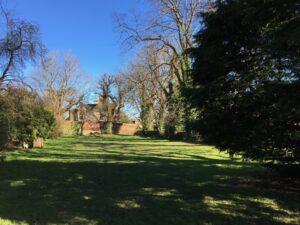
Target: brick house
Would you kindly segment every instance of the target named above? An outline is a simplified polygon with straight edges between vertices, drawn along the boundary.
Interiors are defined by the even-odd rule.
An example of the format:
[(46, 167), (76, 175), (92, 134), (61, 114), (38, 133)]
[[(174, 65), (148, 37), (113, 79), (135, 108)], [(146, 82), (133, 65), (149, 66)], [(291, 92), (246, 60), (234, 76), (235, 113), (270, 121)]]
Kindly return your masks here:
[[(69, 114), (67, 120), (76, 122), (80, 124), (81, 128), (81, 132), (83, 135), (98, 134), (103, 134), (107, 124), (106, 120), (102, 118), (100, 112), (98, 104), (83, 104), (73, 108), (69, 110)], [(128, 123), (114, 122), (113, 125), (113, 129), (112, 129), (114, 134), (129, 135), (133, 135), (140, 131), (142, 127), (140, 119), (136, 119), (131, 122), (133, 123)]]

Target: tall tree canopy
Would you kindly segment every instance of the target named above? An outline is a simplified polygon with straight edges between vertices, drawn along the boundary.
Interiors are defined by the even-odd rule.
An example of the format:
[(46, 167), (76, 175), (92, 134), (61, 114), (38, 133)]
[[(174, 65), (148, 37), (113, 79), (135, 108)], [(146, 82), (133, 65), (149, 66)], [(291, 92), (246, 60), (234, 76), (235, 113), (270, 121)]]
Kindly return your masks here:
[(105, 74), (100, 77), (98, 84), (99, 96), (98, 104), (98, 108), (100, 115), (99, 119), (106, 121), (106, 133), (112, 133), (113, 122), (121, 122), (125, 115), (123, 109), (125, 105), (125, 99), (126, 93), (124, 83), (124, 79), (121, 75), (115, 76)]
[[(206, 7), (206, 1), (196, 0), (148, 0), (149, 5), (152, 10), (150, 10), (151, 13), (142, 18), (134, 14), (130, 19), (120, 15), (117, 19), (117, 22), (124, 40), (128, 45), (144, 44), (144, 49), (150, 47), (149, 51), (153, 53), (152, 60), (145, 62), (145, 64), (151, 64), (151, 71), (148, 75), (158, 74), (155, 79), (164, 80), (167, 86), (162, 86), (164, 96), (159, 97), (160, 101), (164, 98), (167, 102), (166, 106), (160, 110), (159, 127), (160, 133), (166, 132), (170, 136), (174, 136), (177, 132), (188, 131), (189, 121), (192, 117), (191, 113), (187, 110), (188, 102), (183, 100), (181, 93), (181, 88), (188, 86), (189, 80), (187, 76), (187, 71), (191, 68), (190, 57), (186, 53), (188, 49), (194, 46), (193, 38), (200, 26), (197, 14), (200, 9)], [(141, 117), (148, 118), (146, 124), (150, 124), (151, 119), (148, 115), (153, 107), (141, 111)], [(165, 115), (163, 115), (165, 110), (168, 112), (166, 123), (163, 122)], [(150, 106), (150, 100), (156, 102), (148, 97)], [(151, 125), (148, 129), (152, 130)], [(160, 72), (164, 69), (164, 73)]]
[(25, 66), (26, 62), (31, 61), (35, 61), (37, 57), (43, 55), (45, 50), (44, 46), (41, 41), (39, 32), (39, 28), (34, 24), (18, 18), (14, 17), (10, 11), (5, 10), (0, 1), (0, 21), (1, 25), (0, 32), (0, 88), (5, 83), (13, 81), (20, 81), (18, 74), (19, 68)]
[(38, 66), (32, 77), (34, 85), (37, 91), (43, 100), (46, 106), (53, 111), (56, 117), (63, 117), (65, 113), (69, 111), (73, 106), (78, 104), (83, 100), (88, 83), (88, 78), (81, 68), (79, 62), (75, 56), (70, 53), (64, 54), (58, 54), (53, 52), (47, 55), (44, 59)]
[(300, 83), (299, 79), (300, 61), (300, 6), (299, 1), (293, 0), (220, 0), (214, 2), (214, 7), (210, 11), (201, 12), (202, 28), (196, 37), (198, 46), (192, 50), (194, 61), (191, 76), (193, 80), (193, 88), (186, 90), (186, 94), (193, 105), (199, 109), (200, 113), (193, 128), (201, 133), (205, 141), (217, 146), (222, 150), (240, 154), (247, 158), (269, 160), (277, 160), (283, 162), (300, 162)]

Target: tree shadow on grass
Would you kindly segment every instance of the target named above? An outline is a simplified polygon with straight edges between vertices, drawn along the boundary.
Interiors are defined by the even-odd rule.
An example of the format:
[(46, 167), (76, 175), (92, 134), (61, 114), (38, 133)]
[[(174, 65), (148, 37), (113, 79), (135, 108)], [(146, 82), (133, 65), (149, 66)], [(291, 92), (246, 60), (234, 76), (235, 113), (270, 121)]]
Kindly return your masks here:
[[(162, 225), (183, 224), (286, 224), (283, 218), (290, 218), (292, 213), (300, 210), (299, 202), (294, 200), (300, 197), (297, 191), (282, 191), (277, 189), (265, 188), (254, 183), (240, 182), (240, 177), (247, 180), (247, 176), (255, 174), (256, 170), (252, 168), (241, 169), (242, 163), (238, 161), (210, 159), (200, 157), (196, 160), (181, 160), (135, 155), (130, 156), (111, 154), (97, 156), (110, 163), (100, 163), (96, 161), (68, 163), (64, 162), (46, 162), (26, 160), (8, 161), (1, 165), (0, 184), (0, 218), (18, 222), (22, 221), (31, 224), (108, 224), (112, 225), (125, 224), (135, 225), (140, 224)], [(95, 155), (74, 155), (73, 158), (82, 160), (91, 158), (95, 159)], [(257, 177), (257, 183), (261, 182)], [(52, 157), (63, 157), (59, 155)]]

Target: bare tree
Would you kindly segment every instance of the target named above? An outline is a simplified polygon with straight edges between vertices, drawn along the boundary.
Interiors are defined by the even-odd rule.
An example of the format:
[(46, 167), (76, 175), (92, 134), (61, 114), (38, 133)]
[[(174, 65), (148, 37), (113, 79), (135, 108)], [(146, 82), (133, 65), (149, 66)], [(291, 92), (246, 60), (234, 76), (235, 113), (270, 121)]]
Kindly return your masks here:
[(151, 80), (156, 81), (162, 89), (164, 94), (164, 98), (167, 102), (168, 119), (170, 135), (174, 135), (176, 132), (183, 131), (185, 127), (189, 127), (189, 122), (192, 117), (189, 108), (189, 103), (183, 99), (181, 92), (184, 88), (188, 87), (190, 82), (188, 76), (188, 72), (191, 67), (191, 61), (188, 50), (194, 46), (193, 38), (200, 27), (200, 20), (197, 14), (202, 10), (206, 9), (209, 5), (210, 0), (147, 0), (152, 3), (153, 9), (150, 15), (143, 18), (133, 15), (129, 19), (124, 16), (117, 16), (116, 21), (124, 42), (130, 46), (135, 46), (139, 44), (150, 46), (154, 44), (157, 52), (155, 56), (155, 61), (151, 63), (152, 70), (158, 70), (156, 79), (151, 78)]
[(61, 117), (75, 105), (77, 105), (84, 99), (87, 82), (87, 77), (80, 67), (79, 63), (75, 56), (69, 53), (64, 55), (61, 57), (56, 53), (51, 53), (38, 65), (37, 71), (33, 74), (33, 78), (36, 87), (40, 95), (44, 101), (47, 107), (53, 111), (57, 117)]
[(106, 122), (106, 129), (105, 127), (106, 133), (111, 134), (112, 132), (112, 104), (110, 103), (111, 93), (112, 86), (114, 85), (114, 80), (112, 76), (109, 76), (105, 74), (105, 75), (102, 76), (99, 81), (99, 86), (100, 92), (98, 105), (100, 114), (100, 119), (104, 119)]
[(112, 130), (112, 122), (120, 122), (122, 114), (122, 108), (124, 107), (125, 95), (126, 94), (124, 81), (123, 76), (119, 75), (120, 76), (113, 76), (105, 74), (101, 76), (98, 84), (99, 92), (99, 100), (98, 104), (100, 115), (100, 120), (104, 120), (107, 122), (106, 126), (106, 132), (111, 134)]
[(12, 13), (4, 9), (3, 5), (0, 3), (1, 12), (1, 16), (0, 20), (2, 25), (0, 31), (0, 87), (6, 82), (15, 81), (19, 81), (17, 75), (18, 69), (25, 66), (26, 62), (30, 61), (35, 62), (38, 56), (42, 56), (45, 51), (45, 49), (40, 39), (39, 28), (35, 25), (30, 22), (23, 20), (14, 17)]
[(122, 74), (118, 74), (120, 75), (115, 76), (115, 81), (116, 93), (117, 91), (116, 97), (112, 97), (112, 101), (113, 101), (115, 105), (115, 109), (113, 115), (113, 120), (119, 122), (122, 120), (122, 110), (125, 106), (126, 98), (127, 97), (126, 82), (125, 78)]
[(187, 50), (193, 47), (193, 37), (198, 30), (200, 25), (197, 14), (204, 5), (201, 0), (149, 0), (153, 3), (154, 9), (151, 17), (143, 21), (135, 15), (132, 16), (133, 20), (129, 21), (125, 18), (121, 16), (117, 16), (116, 21), (126, 43), (132, 45), (144, 42), (149, 42), (154, 43), (169, 56), (167, 61), (163, 61), (161, 65), (169, 65), (169, 71), (173, 73), (177, 79), (180, 85), (185, 83), (187, 80), (186, 72), (190, 65), (189, 58), (187, 54)]
[(167, 78), (164, 74), (163, 75), (164, 71), (161, 66), (160, 69), (156, 69), (156, 66), (160, 63), (160, 59), (157, 54), (157, 49), (155, 45), (151, 45), (146, 47), (141, 50), (137, 56), (137, 59), (130, 63), (126, 73), (127, 83), (129, 91), (129, 98), (131, 103), (135, 105), (138, 110), (140, 114), (141, 119), (143, 123), (143, 129), (145, 132), (154, 130), (154, 124), (160, 132), (163, 133), (164, 124), (164, 120), (166, 111), (167, 103), (164, 91), (168, 91), (166, 79)]

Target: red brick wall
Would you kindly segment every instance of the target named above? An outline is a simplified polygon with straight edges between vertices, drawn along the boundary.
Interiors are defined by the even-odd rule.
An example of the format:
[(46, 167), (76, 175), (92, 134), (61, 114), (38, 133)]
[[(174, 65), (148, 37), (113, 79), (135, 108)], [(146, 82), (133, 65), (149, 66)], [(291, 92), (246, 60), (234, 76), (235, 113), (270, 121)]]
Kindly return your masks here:
[(83, 132), (82, 130), (83, 135), (87, 135), (91, 133), (101, 133), (100, 124), (101, 123), (93, 122), (84, 122), (83, 127), (82, 125)]
[[(136, 134), (139, 130), (139, 125), (137, 124), (118, 123), (117, 123), (114, 123), (113, 126), (113, 133), (115, 134), (128, 135), (132, 135)], [(103, 122), (100, 123), (96, 122), (85, 122), (82, 127), (83, 129), (83, 134), (86, 135), (90, 134), (91, 133), (103, 133), (103, 128), (105, 127), (105, 123)]]
[(113, 133), (115, 134), (132, 135), (136, 134), (138, 132), (139, 128), (140, 127), (136, 124), (117, 123), (116, 122), (113, 126)]

